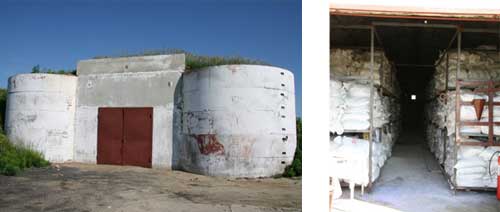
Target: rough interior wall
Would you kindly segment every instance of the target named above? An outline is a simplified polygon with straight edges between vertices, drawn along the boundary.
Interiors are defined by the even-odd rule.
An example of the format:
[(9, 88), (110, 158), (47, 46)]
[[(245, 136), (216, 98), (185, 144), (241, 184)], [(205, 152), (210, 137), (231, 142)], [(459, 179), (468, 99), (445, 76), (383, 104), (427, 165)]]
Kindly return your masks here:
[(92, 163), (96, 163), (97, 151), (97, 115), (99, 107), (153, 107), (153, 135), (152, 166), (160, 168), (171, 168), (173, 159), (172, 148), (174, 140), (179, 139), (180, 128), (175, 115), (179, 113), (175, 103), (180, 98), (176, 91), (183, 72), (185, 68), (184, 55), (169, 55), (134, 57), (87, 60), (79, 62), (77, 70), (78, 80), (75, 124), (75, 145), (74, 149), (75, 161)]
[(283, 173), (285, 167), (292, 162), (296, 145), (295, 106), (294, 83), (293, 74), (286, 70), (274, 67), (251, 65), (229, 65), (225, 66), (215, 66), (188, 73), (183, 78), (183, 99), (182, 132), (185, 137), (185, 142), (178, 148), (181, 155), (180, 162), (183, 169), (187, 171), (206, 175), (240, 177), (250, 177), (271, 176)]
[(7, 136), (12, 142), (29, 147), (42, 153), (46, 159), (52, 162), (62, 162), (72, 160), (73, 156), (75, 100), (75, 96), (77, 80), (75, 76), (52, 74), (20, 74), (9, 78), (8, 87), (8, 95), (6, 113), (5, 128)]

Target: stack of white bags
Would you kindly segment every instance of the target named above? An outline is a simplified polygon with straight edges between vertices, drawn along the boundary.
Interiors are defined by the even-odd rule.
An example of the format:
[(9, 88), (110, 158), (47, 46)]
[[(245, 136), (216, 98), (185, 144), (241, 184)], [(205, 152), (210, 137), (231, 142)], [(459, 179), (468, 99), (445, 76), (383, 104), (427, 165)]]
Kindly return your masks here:
[[(368, 159), (369, 149), (369, 143), (367, 140), (354, 138), (343, 136), (338, 136), (330, 142), (330, 154), (334, 159), (333, 169), (336, 177), (344, 181), (366, 186), (369, 181), (369, 163)], [(380, 170), (388, 156), (386, 153), (387, 149), (381, 143), (373, 142), (372, 145), (373, 150), (372, 154), (372, 182), (379, 176)]]
[[(370, 51), (358, 49), (340, 48), (331, 49), (330, 60), (330, 73), (336, 77), (355, 77), (368, 79), (370, 76), (370, 63), (371, 65)], [(372, 78), (375, 85), (383, 87), (395, 94), (399, 91), (398, 88), (395, 74), (396, 73), (392, 71), (391, 66), (383, 51), (377, 50), (374, 53), (373, 74)]]
[[(437, 104), (432, 107), (428, 108), (428, 115), (432, 123), (436, 125), (440, 128), (446, 128), (449, 136), (455, 133), (455, 132), (456, 96), (455, 91), (448, 91), (447, 101), (446, 105), (444, 100), (438, 99), (430, 104)], [(484, 99), (485, 101), (480, 122), (488, 122), (488, 95), (478, 94), (466, 89), (461, 89), (461, 101), (466, 102), (471, 102), (475, 99)], [(476, 110), (473, 105), (462, 105), (460, 112), (460, 121), (477, 121)], [(483, 134), (487, 135), (489, 130), (487, 126), (461, 126), (460, 132), (464, 134)], [(500, 121), (500, 107), (496, 105), (493, 109), (493, 121)], [(500, 127), (494, 126), (494, 135), (500, 135)], [(500, 93), (497, 93), (493, 100), (500, 102)]]
[[(443, 100), (438, 101), (435, 112), (437, 115), (436, 117), (440, 118), (441, 120), (434, 122), (441, 128), (447, 127), (448, 131), (448, 135), (454, 134), (455, 130), (456, 98), (455, 91), (449, 91), (447, 96), (447, 100), (448, 104)], [(477, 118), (474, 106), (468, 105), (462, 105), (461, 108), (460, 121), (477, 121)], [(462, 88), (460, 97), (461, 101), (468, 102), (472, 102), (473, 99), (483, 99), (488, 100), (486, 95), (475, 94), (469, 90)], [(461, 126), (461, 133), (481, 133), (481, 128), (478, 126)], [(489, 107), (485, 106), (482, 113), (483, 118), (488, 118), (488, 108)], [(487, 105), (487, 103), (484, 104)]]
[(454, 167), (456, 170), (456, 181), (457, 185), (461, 186), (470, 187), (489, 187), (493, 188), (497, 187), (497, 182), (498, 164), (497, 160), (498, 156), (498, 153), (494, 155), (495, 151), (500, 151), (500, 147), (486, 147), (488, 148), (477, 146), (461, 146), (459, 149), (457, 161)]
[[(465, 50), (461, 52), (460, 63), (460, 72), (458, 73), (459, 79), (466, 80), (481, 80), (500, 79), (500, 68), (498, 58), (498, 53), (495, 51), (481, 51)], [(446, 87), (446, 54), (449, 58), (448, 69), (448, 88), (455, 88), (457, 64), (458, 53), (456, 49), (447, 53), (442, 53), (441, 55), (444, 59), (440, 62), (436, 68), (436, 71), (434, 75), (433, 89), (437, 92), (444, 90)]]
[[(427, 132), (427, 136), (429, 147), (441, 164), (444, 164), (445, 171), (453, 180), (456, 176), (456, 186), (467, 187), (487, 187), (492, 188), (496, 187), (497, 163), (497, 155), (493, 157), (493, 162), (489, 161), (495, 151), (500, 150), (499, 147), (463, 146), (456, 145), (455, 140), (455, 136), (456, 94), (454, 90), (449, 90), (446, 95), (442, 95), (427, 105), (427, 117), (428, 123)], [(500, 63), (496, 57), (491, 57), (490, 52), (485, 52), (463, 51), (461, 57), (461, 71), (458, 78), (466, 80), (500, 80)], [(482, 122), (488, 122), (488, 96), (484, 93), (475, 93), (467, 88), (461, 88), (460, 100), (466, 102), (471, 102), (475, 99), (482, 99), (486, 100), (480, 120)], [(438, 66), (433, 80), (429, 92), (431, 98), (444, 89), (445, 89), (445, 59)], [(483, 138), (486, 139), (489, 131), (489, 126), (460, 126), (460, 134), (469, 136), (484, 134)], [(455, 51), (448, 53), (450, 58), (449, 71), (450, 77), (448, 81), (448, 90), (455, 87), (457, 60), (456, 62), (457, 52)], [(478, 121), (474, 106), (464, 106), (461, 106), (460, 121)], [(493, 121), (500, 121), (500, 107), (496, 105), (493, 109)], [(500, 135), (500, 127), (494, 126), (494, 135)], [(494, 96), (494, 101), (500, 102), (500, 92)], [(481, 142), (482, 141), (472, 139), (471, 141)], [(456, 151), (457, 157), (454, 156)]]
[[(342, 135), (347, 131), (353, 131), (368, 130), (370, 127), (370, 118), (369, 114), (370, 104), (370, 86), (366, 84), (355, 82), (342, 82), (331, 79), (330, 90), (330, 131), (338, 135)], [(336, 136), (330, 143), (330, 154), (337, 161), (334, 165), (333, 169), (337, 173), (336, 177), (344, 181), (351, 182), (366, 186), (369, 181), (369, 168), (368, 164), (369, 144), (367, 140), (342, 136)], [(379, 132), (383, 134), (380, 140), (372, 143), (372, 182), (378, 178), (380, 171), (386, 160), (390, 157), (393, 144), (397, 138), (398, 124), (389, 125), (390, 121), (395, 119), (394, 116), (400, 112), (395, 110), (394, 102), (375, 91), (373, 106), (374, 128), (386, 127), (385, 132)]]
[[(439, 110), (438, 113), (444, 113), (447, 118), (445, 125), (448, 139), (445, 150), (443, 138), (438, 135), (439, 130), (433, 133), (437, 133), (434, 140), (435, 144), (438, 148), (434, 150), (437, 158), (443, 163), (443, 154), (448, 155), (444, 164), (446, 172), (451, 176), (455, 175), (456, 168), (456, 185), (466, 187), (496, 187), (496, 178), (492, 180), (489, 172), (493, 173), (497, 173), (497, 161), (495, 157), (488, 170), (489, 160), (495, 151), (500, 149), (497, 147), (463, 146), (457, 147), (455, 143), (455, 112), (456, 108), (455, 104), (455, 92), (449, 92), (448, 99), (449, 104), (440, 106), (447, 110)], [(460, 131), (462, 135), (467, 135), (482, 134), (487, 135), (489, 130), (487, 126), (461, 126)], [(477, 121), (475, 109), (473, 106), (461, 106), (460, 121)], [(476, 94), (464, 88), (461, 92), (460, 97), (462, 101), (470, 102), (474, 99), (484, 99), (488, 101), (487, 95)], [(484, 106), (482, 114), (481, 122), (488, 122), (488, 107)], [(494, 116), (494, 120), (500, 120), (500, 107), (495, 107), (493, 112)], [(499, 136), (500, 132), (499, 127), (494, 127), (494, 134)], [(455, 148), (458, 148), (457, 157), (456, 161), (453, 156)], [(499, 97), (495, 96), (494, 101), (500, 101)], [(472, 139), (468, 141), (481, 141)]]
[[(344, 133), (344, 131), (357, 131), (368, 130), (370, 126), (370, 85), (356, 82), (342, 82), (334, 80), (330, 80), (330, 131), (340, 135)], [(382, 96), (375, 90), (373, 98), (373, 124), (375, 128), (381, 127), (389, 122), (394, 111), (391, 111), (391, 101), (388, 97)]]
[[(372, 106), (370, 102), (372, 89), (370, 80), (370, 52), (365, 50), (345, 49), (331, 49), (331, 66), (330, 71), (332, 78), (330, 82), (330, 132), (334, 134), (330, 143), (330, 155), (334, 162), (331, 172), (340, 180), (366, 186), (369, 182), (369, 141), (353, 137), (346, 137), (345, 133), (362, 131), (368, 132), (370, 128), (370, 107), (372, 107), (373, 127), (378, 129), (375, 134), (372, 144), (372, 182), (378, 178), (381, 168), (390, 156), (393, 145), (399, 130), (398, 120), (399, 108), (395, 100), (381, 94), (378, 88), (382, 88), (395, 95), (399, 92), (395, 75), (383, 51), (375, 51), (373, 71), (373, 89)], [(342, 81), (336, 80), (342, 78)]]

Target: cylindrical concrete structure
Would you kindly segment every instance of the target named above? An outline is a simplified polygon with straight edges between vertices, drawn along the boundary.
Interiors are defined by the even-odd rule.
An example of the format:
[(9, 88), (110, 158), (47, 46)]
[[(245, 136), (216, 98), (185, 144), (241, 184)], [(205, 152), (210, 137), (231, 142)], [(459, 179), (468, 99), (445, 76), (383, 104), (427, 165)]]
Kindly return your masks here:
[(184, 170), (205, 175), (239, 177), (262, 177), (271, 176), (283, 173), (285, 167), (293, 161), (296, 144), (296, 134), (294, 82), (293, 73), (284, 69), (275, 67), (258, 65), (223, 65), (205, 68), (189, 72), (184, 75), (182, 92), (183, 96), (182, 131), (184, 139), (180, 149), (180, 156), (181, 166)]
[(6, 135), (14, 144), (22, 145), (42, 153), (46, 159), (52, 162), (63, 162), (73, 159), (75, 100), (77, 77), (69, 75), (49, 74), (19, 74), (9, 78), (5, 125)]

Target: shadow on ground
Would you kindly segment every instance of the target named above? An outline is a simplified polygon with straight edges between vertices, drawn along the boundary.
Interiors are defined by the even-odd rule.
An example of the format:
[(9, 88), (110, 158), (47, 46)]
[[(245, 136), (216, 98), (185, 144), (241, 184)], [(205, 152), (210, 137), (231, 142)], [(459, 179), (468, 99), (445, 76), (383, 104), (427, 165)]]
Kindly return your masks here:
[(22, 175), (14, 177), (0, 176), (0, 209), (8, 211), (234, 211), (300, 211), (301, 203), (301, 181), (283, 178), (277, 179), (234, 179), (202, 176), (178, 171), (168, 171), (131, 167), (99, 165), (75, 164), (59, 164), (48, 168), (26, 170)]

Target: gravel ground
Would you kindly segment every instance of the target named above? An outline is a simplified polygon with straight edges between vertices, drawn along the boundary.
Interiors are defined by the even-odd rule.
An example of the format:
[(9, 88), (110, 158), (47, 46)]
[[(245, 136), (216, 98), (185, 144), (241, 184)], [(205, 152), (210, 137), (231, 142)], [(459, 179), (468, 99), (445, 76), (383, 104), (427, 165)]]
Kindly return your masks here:
[(233, 211), (301, 211), (301, 179), (274, 178), (259, 179), (239, 179), (202, 176), (179, 171), (170, 171), (122, 166), (93, 165), (72, 163), (51, 165), (53, 167), (37, 169), (30, 169), (15, 177), (0, 176), (0, 211), (151, 211)]

